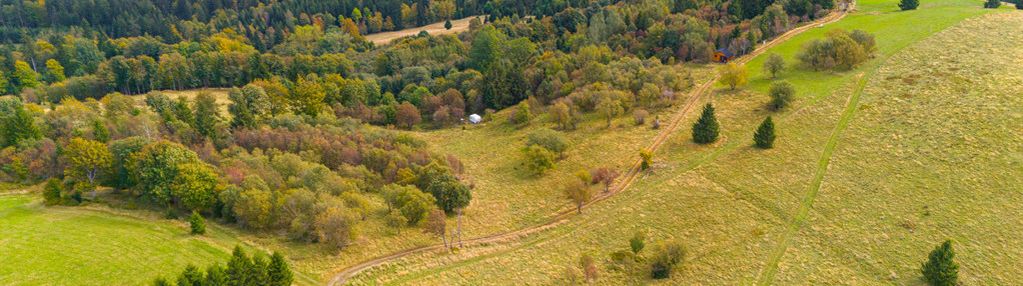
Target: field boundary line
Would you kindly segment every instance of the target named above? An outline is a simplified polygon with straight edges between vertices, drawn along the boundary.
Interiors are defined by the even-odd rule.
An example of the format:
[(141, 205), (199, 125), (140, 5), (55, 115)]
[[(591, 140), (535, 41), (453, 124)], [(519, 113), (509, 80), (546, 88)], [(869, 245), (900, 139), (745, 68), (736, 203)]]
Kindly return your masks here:
[[(653, 140), (647, 149), (654, 153), (674, 133), (685, 117), (708, 92), (721, 76), (715, 75), (692, 90), (681, 108), (673, 114), (668, 123)], [(469, 246), (490, 243), (494, 243), (526, 236), (558, 226), (577, 213), (575, 208), (569, 208), (558, 212), (545, 223), (508, 232), (499, 233), (466, 240), (462, 243)], [(351, 277), (363, 271), (386, 262), (413, 254), (444, 249), (442, 244), (434, 244), (404, 250), (368, 260), (343, 269), (333, 275), (327, 285), (342, 285)], [(806, 31), (819, 26), (835, 22), (845, 17), (854, 5), (845, 11), (836, 11), (823, 18), (804, 24), (792, 29), (760, 46), (752, 52), (732, 62), (742, 65), (780, 43)], [(626, 190), (639, 178), (641, 173), (641, 160), (637, 160), (623, 178), (615, 186), (612, 191), (604, 193), (585, 203), (583, 207), (602, 201)]]

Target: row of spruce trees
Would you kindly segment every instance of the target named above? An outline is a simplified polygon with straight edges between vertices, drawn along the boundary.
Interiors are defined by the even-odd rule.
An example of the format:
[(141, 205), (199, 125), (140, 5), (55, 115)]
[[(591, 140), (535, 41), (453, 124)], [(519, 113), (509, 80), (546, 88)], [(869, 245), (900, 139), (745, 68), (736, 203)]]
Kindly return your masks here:
[(236, 246), (233, 251), (232, 257), (225, 267), (218, 264), (211, 265), (204, 270), (192, 265), (187, 266), (173, 282), (162, 277), (158, 278), (153, 282), (153, 286), (168, 286), (172, 285), (183, 286), (247, 286), (254, 285), (277, 286), (290, 286), (293, 281), (293, 274), (283, 255), (275, 251), (268, 261), (266, 256), (256, 254), (250, 257), (240, 247)]
[[(693, 142), (700, 144), (707, 144), (716, 142), (719, 136), (719, 124), (716, 118), (714, 108), (711, 103), (706, 104), (700, 117), (697, 122), (693, 125), (692, 132)], [(768, 149), (773, 147), (773, 143), (775, 139), (775, 129), (771, 116), (768, 116), (760, 125), (754, 134), (754, 146), (764, 149)]]

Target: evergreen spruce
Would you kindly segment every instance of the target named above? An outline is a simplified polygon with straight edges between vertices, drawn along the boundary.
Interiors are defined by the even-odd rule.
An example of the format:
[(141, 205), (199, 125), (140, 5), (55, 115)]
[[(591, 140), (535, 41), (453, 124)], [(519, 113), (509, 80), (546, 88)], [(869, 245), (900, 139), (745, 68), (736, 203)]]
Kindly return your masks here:
[(254, 280), (254, 275), (252, 273), (253, 264), (250, 259), (238, 245), (233, 249), (232, 257), (228, 262), (225, 272), (227, 276), (228, 284), (233, 285), (248, 285), (256, 283)]
[(932, 251), (929, 256), (929, 260), (922, 265), (921, 271), (925, 279), (930, 285), (937, 286), (951, 286), (957, 284), (958, 272), (959, 265), (954, 260), (954, 253), (951, 240), (947, 240)]
[(773, 147), (773, 143), (775, 139), (775, 134), (773, 122), (771, 117), (769, 116), (761, 123), (754, 135), (755, 146), (762, 149), (768, 149)]
[(719, 125), (714, 114), (714, 107), (709, 102), (704, 108), (701, 117), (694, 125), (692, 131), (693, 141), (700, 144), (706, 144), (715, 142), (717, 140), (719, 133)]
[(287, 286), (292, 284), (293, 278), (293, 274), (283, 256), (279, 253), (275, 252), (271, 257), (271, 260), (268, 269), (268, 284), (274, 286)]
[(897, 5), (899, 6), (901, 10), (905, 11), (906, 10), (915, 10), (919, 5), (919, 0), (901, 0), (899, 4)]
[(206, 230), (205, 219), (197, 211), (193, 211), (189, 219), (191, 230), (191, 234), (196, 235), (201, 235), (205, 234)]

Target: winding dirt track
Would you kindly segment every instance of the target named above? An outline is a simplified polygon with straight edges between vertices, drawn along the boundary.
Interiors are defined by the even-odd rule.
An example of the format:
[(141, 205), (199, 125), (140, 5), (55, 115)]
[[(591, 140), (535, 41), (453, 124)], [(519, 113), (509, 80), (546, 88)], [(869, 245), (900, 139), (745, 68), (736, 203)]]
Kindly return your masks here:
[[(667, 123), (649, 145), (648, 150), (655, 151), (676, 131), (687, 114), (702, 102), (719, 77), (715, 76), (693, 89), (680, 109), (669, 119)], [(575, 208), (567, 208), (555, 214), (546, 223), (508, 232), (500, 233), (465, 240), (461, 243), (467, 246), (502, 242), (526, 236), (555, 227), (576, 214)], [(365, 270), (384, 263), (410, 255), (429, 251), (442, 250), (444, 246), (440, 244), (436, 244), (409, 249), (368, 260), (344, 269), (335, 274), (327, 285), (343, 285), (347, 279)], [(744, 64), (763, 53), (770, 48), (812, 28), (838, 21), (848, 14), (844, 11), (836, 11), (823, 18), (800, 26), (791, 30), (759, 47), (752, 52), (733, 61), (738, 64)], [(610, 192), (603, 193), (584, 205), (584, 207), (604, 200), (618, 193), (626, 191), (641, 175), (641, 161), (637, 160), (623, 178), (614, 186)], [(850, 5), (849, 11), (853, 10), (854, 5)]]

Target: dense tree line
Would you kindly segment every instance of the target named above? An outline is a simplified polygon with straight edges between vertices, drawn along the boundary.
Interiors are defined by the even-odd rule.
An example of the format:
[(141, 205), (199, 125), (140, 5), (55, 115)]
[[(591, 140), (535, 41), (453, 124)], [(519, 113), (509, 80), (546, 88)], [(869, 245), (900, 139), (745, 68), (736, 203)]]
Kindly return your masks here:
[[(116, 93), (105, 96), (102, 101), (66, 99), (45, 113), (40, 106), (9, 97), (0, 98), (3, 147), (0, 151), (0, 180), (28, 184), (45, 180), (44, 197), (47, 203), (71, 205), (98, 200), (97, 191), (108, 189), (126, 194), (133, 203), (172, 214), (193, 214), (193, 223), (203, 216), (254, 231), (280, 233), (296, 241), (320, 243), (334, 249), (350, 246), (359, 235), (360, 225), (387, 218), (377, 215), (383, 207), (378, 201), (397, 204), (388, 190), (401, 188), (421, 202), (418, 213), (402, 207), (406, 223), (400, 227), (420, 225), (422, 215), (436, 209), (458, 217), (471, 200), (470, 188), (460, 177), (462, 167), (457, 158), (428, 152), (424, 142), (388, 131), (368, 128), (354, 120), (334, 118), (328, 114), (315, 117), (301, 114), (298, 109), (273, 114), (268, 106), (262, 109), (256, 105), (269, 103), (251, 96), (265, 96), (266, 92), (255, 84), (232, 92), (229, 122), (216, 100), (210, 94), (199, 94), (193, 99), (171, 97), (157, 93), (148, 94), (143, 102)], [(251, 115), (247, 122), (241, 122), (245, 109)]]
[[(738, 55), (752, 50), (757, 43), (786, 31), (796, 22), (816, 18), (832, 6), (831, 1), (799, 2), (713, 1), (699, 4), (682, 1), (645, 0), (636, 2), (592, 1), (409, 1), (376, 1), (361, 7), (350, 1), (281, 1), (176, 1), (102, 2), (48, 1), (42, 9), (38, 33), (21, 33), (24, 38), (0, 48), (0, 89), (33, 102), (57, 102), (64, 98), (98, 98), (112, 91), (139, 95), (154, 90), (208, 87), (241, 87), (251, 83), (262, 86), (274, 100), (273, 113), (296, 108), (311, 116), (326, 111), (376, 124), (412, 127), (426, 121), (437, 128), (455, 123), (467, 114), (512, 106), (529, 98), (536, 98), (531, 115), (542, 113), (548, 104), (561, 129), (570, 129), (581, 112), (597, 112), (607, 119), (652, 108), (675, 98), (672, 92), (686, 88), (691, 81), (676, 61), (707, 62), (715, 49), (726, 49)], [(402, 25), (435, 18), (490, 13), (490, 18), (472, 20), (469, 31), (457, 36), (422, 35), (400, 40), (392, 45), (374, 49), (361, 35), (373, 31), (373, 16), (385, 10)], [(103, 29), (122, 29), (116, 24), (89, 21), (90, 28), (74, 22), (101, 16), (66, 16), (88, 10), (100, 15), (112, 10), (123, 11), (148, 11), (159, 14), (146, 19), (170, 21), (171, 36), (160, 32), (118, 34)], [(7, 12), (26, 13), (34, 3), (7, 4)], [(282, 25), (281, 29), (248, 23), (250, 18)], [(253, 36), (253, 31), (279, 34), (269, 41), (265, 35)], [(269, 20), (291, 14), (296, 20)], [(345, 11), (337, 18), (323, 11)], [(128, 21), (132, 25), (146, 25), (141, 21)], [(101, 15), (108, 21), (117, 16)]]

